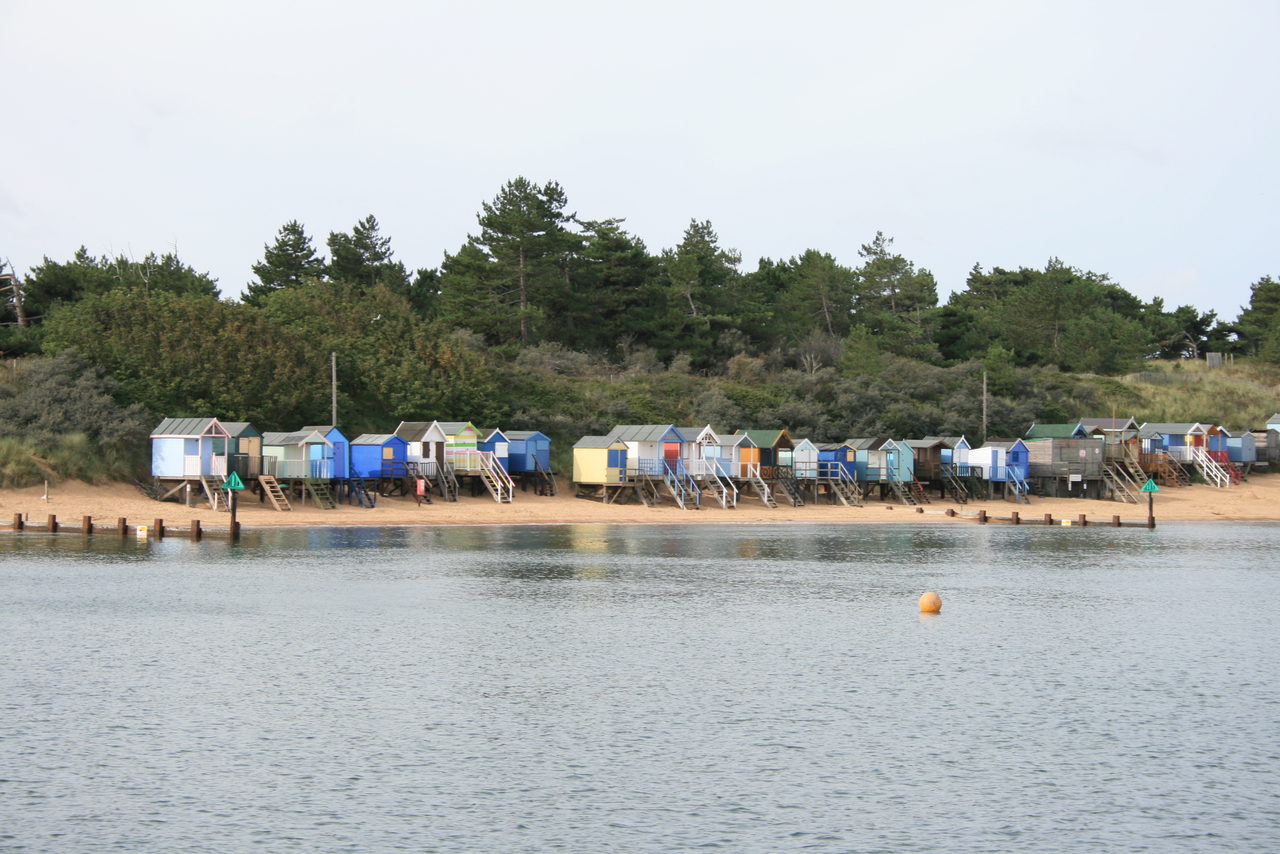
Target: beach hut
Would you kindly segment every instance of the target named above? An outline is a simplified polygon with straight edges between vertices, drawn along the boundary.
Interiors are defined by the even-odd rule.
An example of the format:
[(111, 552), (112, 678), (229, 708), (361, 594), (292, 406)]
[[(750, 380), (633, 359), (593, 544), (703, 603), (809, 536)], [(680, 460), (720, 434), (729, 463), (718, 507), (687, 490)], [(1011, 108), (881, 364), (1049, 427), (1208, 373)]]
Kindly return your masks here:
[(1243, 471), (1247, 471), (1247, 469), (1257, 462), (1258, 458), (1256, 437), (1252, 432), (1240, 430), (1236, 431), (1224, 431), (1227, 435), (1226, 442), (1229, 460)]
[(535, 473), (539, 471), (551, 472), (551, 439), (540, 431), (507, 431), (509, 468), (512, 473)]
[(767, 480), (777, 479), (780, 474), (773, 470), (778, 467), (789, 467), (792, 463), (792, 457), (795, 445), (794, 440), (786, 429), (744, 429), (735, 432), (747, 434), (759, 450), (759, 460), (762, 476)]
[(329, 443), (329, 450), (328, 458), (331, 462), (330, 466), (332, 473), (330, 477), (334, 479), (346, 479), (349, 475), (349, 439), (334, 425), (311, 425), (300, 428), (302, 432), (314, 431), (325, 437)]
[(576, 442), (573, 448), (573, 482), (579, 486), (614, 486), (626, 483), (628, 479), (628, 446), (623, 440), (606, 436), (584, 436)]
[(1275, 413), (1267, 419), (1266, 428), (1269, 431), (1275, 431), (1280, 433), (1280, 413)]
[(221, 422), (229, 435), (227, 450), (230, 468), (247, 484), (250, 479), (258, 477), (262, 471), (262, 435), (250, 422)]
[(683, 448), (685, 465), (695, 477), (705, 477), (712, 474), (719, 476), (728, 476), (728, 468), (722, 465), (722, 453), (723, 439), (709, 424), (701, 427), (694, 426), (677, 428), (687, 440)]
[(445, 446), (447, 437), (437, 421), (410, 422), (402, 421), (394, 433), (407, 442), (406, 458), (408, 462), (414, 464), (422, 474), (430, 478), (435, 478), (445, 458)]
[(795, 442), (792, 452), (792, 467), (795, 478), (808, 481), (816, 480), (818, 476), (818, 469), (819, 453), (818, 446), (808, 438), (801, 438)]
[(408, 442), (395, 434), (363, 434), (350, 442), (350, 468), (352, 477), (370, 479), (398, 477), (405, 477), (405, 464), (407, 460)]
[(971, 449), (968, 455), (971, 473), (976, 474), (993, 484), (1000, 484), (1004, 496), (1024, 501), (1029, 493), (1030, 451), (1025, 440), (1018, 439), (991, 439), (978, 448)]
[(457, 474), (476, 474), (482, 469), (479, 454), (480, 431), (470, 421), (437, 421), (436, 423), (445, 436), (444, 449), (444, 458), (447, 463), (451, 464)]
[(968, 456), (971, 446), (965, 436), (942, 436), (930, 435), (924, 437), (924, 442), (935, 441), (942, 443), (940, 452), (942, 465), (944, 472), (949, 472), (959, 477), (969, 477), (968, 465), (969, 463)]
[(867, 437), (847, 439), (844, 443), (853, 451), (854, 457), (855, 478), (860, 481), (876, 483), (885, 480), (886, 456), (883, 446), (886, 440)]
[(272, 475), (281, 480), (299, 480), (310, 479), (329, 480), (333, 478), (333, 460), (332, 443), (320, 432), (312, 430), (290, 432), (265, 432), (262, 437), (264, 474)]
[(950, 450), (942, 439), (934, 438), (927, 438), (915, 440), (906, 440), (905, 444), (910, 448), (913, 454), (913, 471), (915, 480), (922, 482), (940, 483), (943, 479), (943, 449)]
[(502, 467), (504, 471), (510, 472), (510, 465), (509, 456), (510, 444), (507, 436), (501, 429), (480, 429), (477, 445), (479, 450), (492, 454), (495, 462)]
[(1104, 476), (1103, 437), (1087, 437), (1082, 438), (1078, 436), (1032, 439), (1025, 440), (1029, 458), (1028, 475), (1037, 485), (1037, 494), (1059, 497), (1080, 497), (1102, 499), (1106, 490)]
[(758, 446), (747, 433), (735, 433), (733, 434), (721, 434), (720, 457), (725, 464), (732, 478), (736, 480), (758, 480), (760, 475), (759, 468), (760, 463)]
[(622, 441), (627, 447), (628, 471), (651, 476), (661, 476), (667, 472), (684, 472), (683, 463), (687, 439), (675, 425), (617, 425), (608, 433), (608, 438)]
[(195, 480), (205, 477), (224, 477), (229, 473), (230, 433), (217, 418), (194, 417), (190, 418), (167, 418), (161, 421), (151, 433), (151, 473), (154, 478), (168, 480), (178, 479)]

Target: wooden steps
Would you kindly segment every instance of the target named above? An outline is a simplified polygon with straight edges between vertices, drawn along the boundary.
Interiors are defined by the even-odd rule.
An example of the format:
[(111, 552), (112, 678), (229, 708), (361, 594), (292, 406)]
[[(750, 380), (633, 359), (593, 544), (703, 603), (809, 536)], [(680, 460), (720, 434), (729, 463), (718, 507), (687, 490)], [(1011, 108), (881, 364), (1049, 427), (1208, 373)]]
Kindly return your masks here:
[(328, 481), (317, 478), (308, 478), (303, 481), (305, 493), (311, 496), (317, 507), (324, 509), (336, 509), (337, 504), (329, 487)]
[(257, 479), (263, 494), (271, 503), (276, 511), (288, 511), (292, 509), (290, 502), (274, 476), (268, 475), (259, 475)]

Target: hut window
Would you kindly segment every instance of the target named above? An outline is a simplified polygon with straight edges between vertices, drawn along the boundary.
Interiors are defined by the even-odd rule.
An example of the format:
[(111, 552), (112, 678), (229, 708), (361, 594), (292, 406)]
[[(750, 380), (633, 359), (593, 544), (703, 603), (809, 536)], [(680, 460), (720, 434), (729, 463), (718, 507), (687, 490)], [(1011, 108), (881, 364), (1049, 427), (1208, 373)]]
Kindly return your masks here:
[(394, 453), (393, 448), (389, 447), (383, 447), (382, 452), (382, 458), (385, 460), (389, 460), (394, 458)]

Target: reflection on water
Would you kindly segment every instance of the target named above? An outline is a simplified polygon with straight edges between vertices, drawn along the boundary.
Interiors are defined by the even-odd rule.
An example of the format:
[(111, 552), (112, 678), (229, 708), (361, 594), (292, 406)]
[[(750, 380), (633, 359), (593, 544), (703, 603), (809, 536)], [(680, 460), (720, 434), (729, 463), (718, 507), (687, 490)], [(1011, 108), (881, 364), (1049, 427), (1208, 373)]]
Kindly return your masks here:
[[(1280, 847), (1279, 656), (1268, 604), (1280, 595), (1280, 525), (1168, 525), (1156, 530), (863, 525), (850, 526), (755, 525), (292, 529), (249, 531), (241, 544), (38, 535), (0, 538), (0, 850), (663, 851), (715, 848), (732, 851), (1266, 851)], [(942, 615), (919, 616), (914, 603), (925, 588), (943, 594)]]

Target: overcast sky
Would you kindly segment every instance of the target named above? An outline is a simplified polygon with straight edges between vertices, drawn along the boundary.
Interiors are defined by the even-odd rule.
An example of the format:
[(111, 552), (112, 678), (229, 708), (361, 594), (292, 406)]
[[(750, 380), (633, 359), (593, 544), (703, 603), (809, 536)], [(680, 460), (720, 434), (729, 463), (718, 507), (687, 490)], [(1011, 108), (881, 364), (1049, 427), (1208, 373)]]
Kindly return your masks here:
[(1257, 278), (1277, 274), (1280, 75), (1274, 64), (1280, 2), (1085, 2), (576, 3), (284, 2), (76, 2), (5, 0), (0, 5), (0, 85), (5, 130), (0, 137), (0, 253), (22, 274), (46, 257), (67, 261), (81, 244), (95, 255), (176, 251), (184, 262), (217, 278), (225, 296), (238, 295), (282, 223), (297, 218), (322, 250), (326, 236), (372, 213), (408, 267), (435, 267), (476, 229), (475, 213), (511, 177), (562, 183), (571, 209), (588, 218), (618, 217), (655, 252), (678, 243), (690, 219), (711, 220), (724, 246), (742, 251), (745, 270), (816, 247), (852, 267), (877, 229), (896, 239), (893, 248), (936, 275), (942, 296), (962, 288), (971, 266), (1042, 267), (1049, 258), (1105, 274), (1145, 300), (1157, 296), (1234, 319)]

